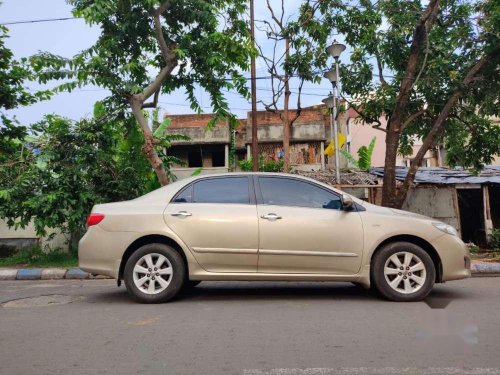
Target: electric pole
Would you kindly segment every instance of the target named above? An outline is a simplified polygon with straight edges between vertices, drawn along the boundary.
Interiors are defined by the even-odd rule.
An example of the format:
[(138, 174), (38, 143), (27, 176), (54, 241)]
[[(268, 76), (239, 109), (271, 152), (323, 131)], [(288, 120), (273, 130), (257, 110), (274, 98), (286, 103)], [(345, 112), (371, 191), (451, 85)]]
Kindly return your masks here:
[[(252, 154), (252, 160), (253, 164), (252, 169), (255, 172), (257, 172), (259, 168), (259, 160), (257, 132), (257, 119), (256, 90), (256, 74), (255, 57), (252, 52), (251, 61), (251, 101), (252, 101), (251, 105), (252, 107), (251, 111), (252, 140), (251, 146)], [(252, 46), (255, 47), (254, 17), (254, 0), (250, 0), (250, 26), (251, 32)]]

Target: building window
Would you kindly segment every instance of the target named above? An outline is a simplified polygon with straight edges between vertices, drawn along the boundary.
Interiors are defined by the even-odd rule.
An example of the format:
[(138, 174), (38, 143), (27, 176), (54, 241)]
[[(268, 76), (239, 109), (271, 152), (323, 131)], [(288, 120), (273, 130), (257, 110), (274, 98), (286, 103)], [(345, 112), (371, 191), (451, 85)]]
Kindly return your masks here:
[(201, 167), (203, 166), (201, 150), (195, 150), (197, 151), (192, 151), (188, 152), (188, 165), (190, 168), (194, 168)]
[(212, 151), (212, 166), (215, 167), (225, 167), (225, 150), (216, 150)]

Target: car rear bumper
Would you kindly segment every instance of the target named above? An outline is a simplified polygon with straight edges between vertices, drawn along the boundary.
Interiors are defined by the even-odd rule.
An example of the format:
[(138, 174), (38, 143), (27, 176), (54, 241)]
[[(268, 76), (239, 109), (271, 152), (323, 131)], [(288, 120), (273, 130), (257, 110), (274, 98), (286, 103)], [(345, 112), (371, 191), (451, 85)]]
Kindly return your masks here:
[(79, 243), (78, 255), (79, 261), (79, 268), (89, 273), (109, 276), (114, 278), (118, 278), (120, 264), (124, 253), (128, 246), (134, 240), (135, 232), (111, 232), (103, 230), (99, 225), (90, 227)]

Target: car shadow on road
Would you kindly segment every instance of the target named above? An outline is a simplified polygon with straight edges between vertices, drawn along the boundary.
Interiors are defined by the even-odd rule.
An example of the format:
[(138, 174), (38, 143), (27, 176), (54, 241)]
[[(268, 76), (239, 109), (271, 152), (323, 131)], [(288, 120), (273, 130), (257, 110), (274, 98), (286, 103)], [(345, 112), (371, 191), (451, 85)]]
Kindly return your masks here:
[(227, 301), (270, 300), (369, 300), (377, 299), (376, 294), (350, 283), (332, 283), (326, 282), (308, 283), (286, 282), (237, 282), (215, 283), (205, 282), (196, 287), (183, 290), (176, 300), (185, 302), (194, 301), (227, 300)]
[[(371, 301), (390, 302), (380, 297), (377, 293), (349, 283), (318, 282), (314, 283), (308, 282), (301, 283), (295, 282), (204, 282), (196, 287), (182, 290), (175, 299), (176, 303), (186, 303), (220, 301), (297, 301), (303, 300), (318, 301), (326, 300), (333, 301)], [(462, 291), (435, 287), (424, 302), (431, 308), (444, 308), (455, 299), (470, 299), (471, 295)], [(121, 288), (95, 294), (87, 297), (87, 302), (96, 303), (135, 303), (122, 286)]]

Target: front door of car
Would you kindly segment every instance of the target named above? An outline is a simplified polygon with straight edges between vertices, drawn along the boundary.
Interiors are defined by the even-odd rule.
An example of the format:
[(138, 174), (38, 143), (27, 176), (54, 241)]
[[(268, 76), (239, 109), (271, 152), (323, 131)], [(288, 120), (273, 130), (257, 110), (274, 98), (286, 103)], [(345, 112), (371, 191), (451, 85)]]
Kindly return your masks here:
[(205, 270), (213, 272), (256, 272), (258, 256), (258, 225), (254, 193), (250, 178), (245, 176), (226, 177), (211, 177), (198, 180), (188, 186), (176, 195), (166, 209), (164, 215), (166, 223), (182, 240), (190, 249), (198, 262)]
[(360, 215), (356, 210), (348, 211), (343, 210), (340, 196), (334, 192), (319, 185), (291, 177), (271, 176), (258, 176), (256, 185), (257, 191), (259, 226), (259, 251), (258, 272), (267, 273), (312, 273), (350, 275), (357, 273), (360, 268), (363, 249), (363, 230)]

